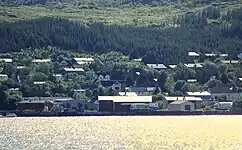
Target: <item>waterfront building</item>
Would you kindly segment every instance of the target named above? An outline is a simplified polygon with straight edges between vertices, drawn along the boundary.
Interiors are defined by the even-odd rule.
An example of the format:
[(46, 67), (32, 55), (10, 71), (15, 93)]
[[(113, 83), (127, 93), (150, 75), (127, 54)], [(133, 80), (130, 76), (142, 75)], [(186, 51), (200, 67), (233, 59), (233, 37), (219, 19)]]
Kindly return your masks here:
[(143, 103), (148, 104), (152, 102), (152, 96), (98, 96), (99, 107), (99, 111), (109, 111), (114, 112), (112, 111), (119, 112), (129, 112), (130, 110), (131, 105), (137, 103)]

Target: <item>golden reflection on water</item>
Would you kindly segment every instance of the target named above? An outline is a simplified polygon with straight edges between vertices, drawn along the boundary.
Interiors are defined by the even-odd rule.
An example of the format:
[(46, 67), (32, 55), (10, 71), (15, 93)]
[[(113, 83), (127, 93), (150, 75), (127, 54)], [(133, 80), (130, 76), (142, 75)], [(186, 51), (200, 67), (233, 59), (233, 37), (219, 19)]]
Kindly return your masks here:
[(177, 117), (173, 116), (161, 117), (127, 117), (72, 117), (32, 118), (0, 118), (0, 149), (3, 150), (191, 150), (242, 150), (242, 116), (189, 116)]

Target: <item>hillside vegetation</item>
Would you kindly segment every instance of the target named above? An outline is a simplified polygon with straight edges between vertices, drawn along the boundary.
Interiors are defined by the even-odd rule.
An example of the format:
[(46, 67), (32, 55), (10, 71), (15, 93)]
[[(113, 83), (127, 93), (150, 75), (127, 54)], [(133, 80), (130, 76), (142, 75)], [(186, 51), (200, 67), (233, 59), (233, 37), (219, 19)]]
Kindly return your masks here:
[(187, 54), (188, 51), (207, 52), (213, 52), (228, 53), (232, 56), (235, 56), (241, 52), (242, 42), (242, 30), (241, 26), (242, 16), (242, 8), (232, 10), (225, 14), (221, 13), (220, 9), (212, 7), (210, 9), (205, 9), (199, 13), (189, 13), (182, 17), (176, 19), (173, 23), (173, 27), (169, 28), (135, 27), (132, 26), (126, 27), (118, 25), (105, 25), (101, 23), (91, 23), (85, 26), (79, 23), (59, 18), (60, 19), (46, 18), (23, 21), (19, 21), (12, 23), (2, 23), (0, 30), (0, 43), (1, 51), (5, 52), (18, 51), (22, 48), (26, 48), (30, 47), (37, 48), (45, 47), (48, 45), (55, 46), (61, 49), (77, 51), (99, 52), (100, 53), (112, 51), (118, 51), (130, 56), (130, 58), (143, 58), (144, 62), (149, 63), (162, 63), (169, 64), (189, 61)]

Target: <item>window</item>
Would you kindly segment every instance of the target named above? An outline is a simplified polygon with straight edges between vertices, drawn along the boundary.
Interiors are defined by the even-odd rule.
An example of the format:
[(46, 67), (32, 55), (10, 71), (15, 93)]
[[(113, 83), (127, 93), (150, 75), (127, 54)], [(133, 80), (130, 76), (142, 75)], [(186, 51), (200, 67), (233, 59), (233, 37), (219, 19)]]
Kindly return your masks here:
[(185, 110), (191, 110), (191, 105), (185, 105)]

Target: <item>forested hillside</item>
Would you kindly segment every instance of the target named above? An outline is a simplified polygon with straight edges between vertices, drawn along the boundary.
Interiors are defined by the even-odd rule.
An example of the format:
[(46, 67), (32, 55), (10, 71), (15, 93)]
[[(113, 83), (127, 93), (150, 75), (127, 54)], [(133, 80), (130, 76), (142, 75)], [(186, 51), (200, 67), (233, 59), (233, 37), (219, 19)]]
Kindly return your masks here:
[(76, 21), (75, 22), (59, 18), (46, 18), (31, 20), (19, 21), (12, 23), (2, 23), (0, 30), (0, 47), (2, 52), (18, 51), (23, 48), (31, 47), (36, 48), (46, 47), (47, 45), (56, 46), (61, 49), (67, 50), (80, 51), (97, 52), (99, 53), (113, 51), (118, 51), (131, 56), (131, 58), (136, 58), (143, 57), (145, 62), (154, 63), (158, 62), (167, 64), (183, 62), (186, 62), (190, 60), (186, 57), (188, 51), (207, 52), (216, 52), (227, 53), (233, 55), (240, 53), (242, 45), (242, 8), (232, 10), (225, 14), (221, 14), (220, 10), (215, 7), (208, 8), (210, 9), (205, 9), (199, 13), (190, 13), (173, 21), (173, 27), (169, 28), (135, 27), (131, 26), (105, 25), (102, 23), (91, 23), (85, 26)]

